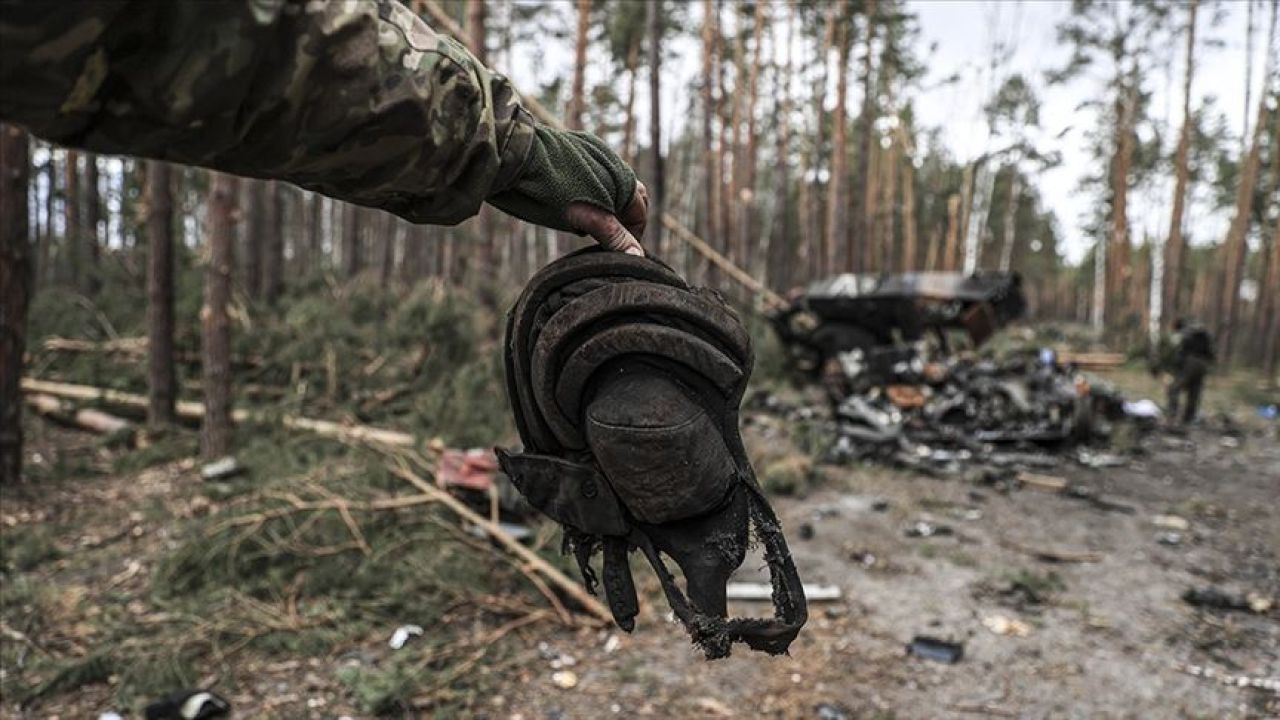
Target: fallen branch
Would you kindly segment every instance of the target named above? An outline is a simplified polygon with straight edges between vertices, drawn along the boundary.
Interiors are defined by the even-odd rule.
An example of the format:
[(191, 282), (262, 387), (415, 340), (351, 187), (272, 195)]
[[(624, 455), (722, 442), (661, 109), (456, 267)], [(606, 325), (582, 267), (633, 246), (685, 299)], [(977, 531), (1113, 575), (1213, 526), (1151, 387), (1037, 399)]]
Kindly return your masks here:
[(56, 397), (46, 394), (33, 394), (26, 397), (27, 404), (39, 414), (56, 422), (103, 435), (119, 435), (132, 433), (135, 428), (131, 422), (98, 410), (71, 408)]
[[(417, 442), (415, 436), (409, 433), (361, 425), (348, 425), (329, 421), (290, 415), (276, 415), (237, 409), (232, 412), (233, 422), (241, 423), (277, 424), (289, 429), (306, 431), (320, 436), (355, 442), (360, 444), (399, 447), (414, 447)], [(23, 392), (133, 408), (148, 408), (148, 399), (143, 396), (109, 389), (83, 385), (45, 381), (32, 378), (23, 378), (22, 385)], [(199, 421), (204, 417), (204, 403), (189, 401), (176, 402), (175, 413), (180, 418)]]
[(390, 466), (391, 472), (413, 485), (425, 495), (434, 497), (460, 517), (478, 527), (510, 552), (526, 563), (529, 568), (538, 572), (592, 615), (604, 623), (612, 623), (612, 614), (601, 602), (589, 594), (577, 583), (567, 577), (541, 557), (502, 531), (498, 526), (469, 508), (456, 498), (415, 474), (402, 459), (397, 458), (398, 462)]

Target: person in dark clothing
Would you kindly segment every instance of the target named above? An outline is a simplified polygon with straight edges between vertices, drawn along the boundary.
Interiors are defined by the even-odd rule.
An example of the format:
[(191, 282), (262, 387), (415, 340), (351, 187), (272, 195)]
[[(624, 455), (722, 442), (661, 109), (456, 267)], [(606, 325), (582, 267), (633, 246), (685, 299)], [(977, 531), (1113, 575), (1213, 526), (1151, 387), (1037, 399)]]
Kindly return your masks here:
[[(1184, 319), (1177, 319), (1173, 326), (1173, 334), (1165, 344), (1155, 370), (1168, 370), (1173, 376), (1167, 387), (1167, 404), (1170, 418), (1184, 424), (1192, 422), (1197, 416), (1204, 382), (1214, 358), (1213, 341), (1209, 332), (1201, 326), (1188, 324)], [(1185, 393), (1185, 407), (1181, 402)]]

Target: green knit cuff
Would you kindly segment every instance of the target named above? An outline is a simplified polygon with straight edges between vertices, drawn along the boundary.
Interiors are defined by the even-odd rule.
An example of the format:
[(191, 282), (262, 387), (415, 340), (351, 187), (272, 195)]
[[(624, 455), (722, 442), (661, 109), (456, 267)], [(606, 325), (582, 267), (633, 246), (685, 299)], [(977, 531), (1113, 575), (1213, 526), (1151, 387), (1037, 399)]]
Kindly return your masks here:
[(590, 133), (557, 130), (546, 126), (538, 126), (528, 156), (517, 180), (505, 190), (489, 197), (488, 202), (509, 214), (532, 223), (561, 231), (580, 232), (568, 224), (565, 211), (573, 203), (581, 202), (599, 207), (616, 216), (621, 214), (633, 198), (637, 181), (634, 171), (600, 139)]

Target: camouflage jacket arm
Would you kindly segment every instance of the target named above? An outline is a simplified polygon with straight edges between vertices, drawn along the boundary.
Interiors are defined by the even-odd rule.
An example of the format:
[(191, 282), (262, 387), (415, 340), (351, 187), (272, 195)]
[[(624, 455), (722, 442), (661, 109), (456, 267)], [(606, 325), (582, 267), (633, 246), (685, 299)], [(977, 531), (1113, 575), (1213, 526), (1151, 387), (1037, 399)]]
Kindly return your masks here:
[(505, 190), (516, 180), (533, 141), (533, 121), (507, 80), (484, 67), (458, 43), (437, 33), (395, 0), (221, 0), (217, 2), (153, 2), (149, 0), (93, 0), (75, 3), (24, 0), (0, 3), (0, 120), (17, 124), (50, 141), (103, 153), (129, 154), (201, 166), (244, 176), (281, 179), (343, 200), (386, 210), (416, 222), (455, 223), (475, 214), (487, 197)]

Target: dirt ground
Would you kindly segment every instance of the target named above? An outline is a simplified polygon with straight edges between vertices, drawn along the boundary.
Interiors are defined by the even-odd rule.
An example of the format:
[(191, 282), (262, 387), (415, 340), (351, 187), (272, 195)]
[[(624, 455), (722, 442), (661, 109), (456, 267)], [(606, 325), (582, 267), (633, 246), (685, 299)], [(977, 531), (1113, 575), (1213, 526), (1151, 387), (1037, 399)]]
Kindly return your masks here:
[[(1240, 687), (1241, 677), (1280, 680), (1280, 611), (1253, 612), (1194, 609), (1179, 597), (1187, 588), (1208, 587), (1280, 599), (1280, 444), (1276, 427), (1220, 392), (1210, 404), (1210, 421), (1183, 434), (1153, 433), (1126, 466), (1095, 470), (1068, 459), (1048, 472), (1099, 492), (1119, 510), (1027, 488), (1008, 490), (866, 466), (826, 468), (814, 489), (775, 502), (805, 582), (835, 584), (844, 593), (840, 601), (811, 604), (809, 622), (787, 657), (767, 658), (738, 649), (730, 659), (707, 663), (668, 615), (650, 571), (637, 564), (637, 579), (646, 596), (635, 634), (597, 627), (570, 629), (553, 622), (532, 623), (507, 635), (512, 652), (469, 669), (496, 678), (498, 688), (458, 714), (422, 710), (421, 715), (540, 719), (620, 717), (939, 718), (981, 716), (1031, 718), (1235, 718), (1280, 716), (1280, 697), (1274, 691)], [(25, 577), (53, 592), (70, 641), (92, 649), (93, 598), (107, 592), (126, 596), (129, 610), (147, 617), (146, 573), (184, 518), (210, 511), (189, 489), (199, 483), (192, 460), (60, 487), (48, 498), (8, 498), (2, 513), (5, 531), (57, 518), (63, 528), (82, 519), (77, 538), (60, 541), (96, 558), (96, 573), (70, 575), (56, 562)], [(355, 700), (337, 678), (354, 654), (389, 654), (384, 635), (371, 633), (327, 654), (289, 657), (245, 650), (237, 660), (241, 678), (229, 696), (240, 718), (360, 717)], [(113, 708), (110, 678), (22, 709), (11, 697), (0, 698), (0, 717), (89, 718)], [(903, 647), (919, 634), (964, 643), (964, 659), (950, 665), (908, 656)], [(41, 652), (42, 639), (23, 635), (6, 612), (3, 642)], [(904, 532), (919, 521), (952, 528), (952, 534), (913, 539)], [(749, 557), (736, 580), (767, 581), (761, 560)], [(1227, 434), (1214, 414), (1232, 407), (1241, 429)], [(38, 443), (75, 444), (75, 434), (43, 434)], [(734, 614), (768, 613), (763, 604), (734, 603)], [(1026, 635), (994, 633), (998, 617)], [(8, 665), (0, 677), (3, 686), (20, 670)], [(88, 464), (99, 449), (80, 440)], [(1046, 562), (1044, 553), (1068, 556), (1069, 562)], [(1216, 677), (1194, 676), (1195, 668), (1209, 668)]]

